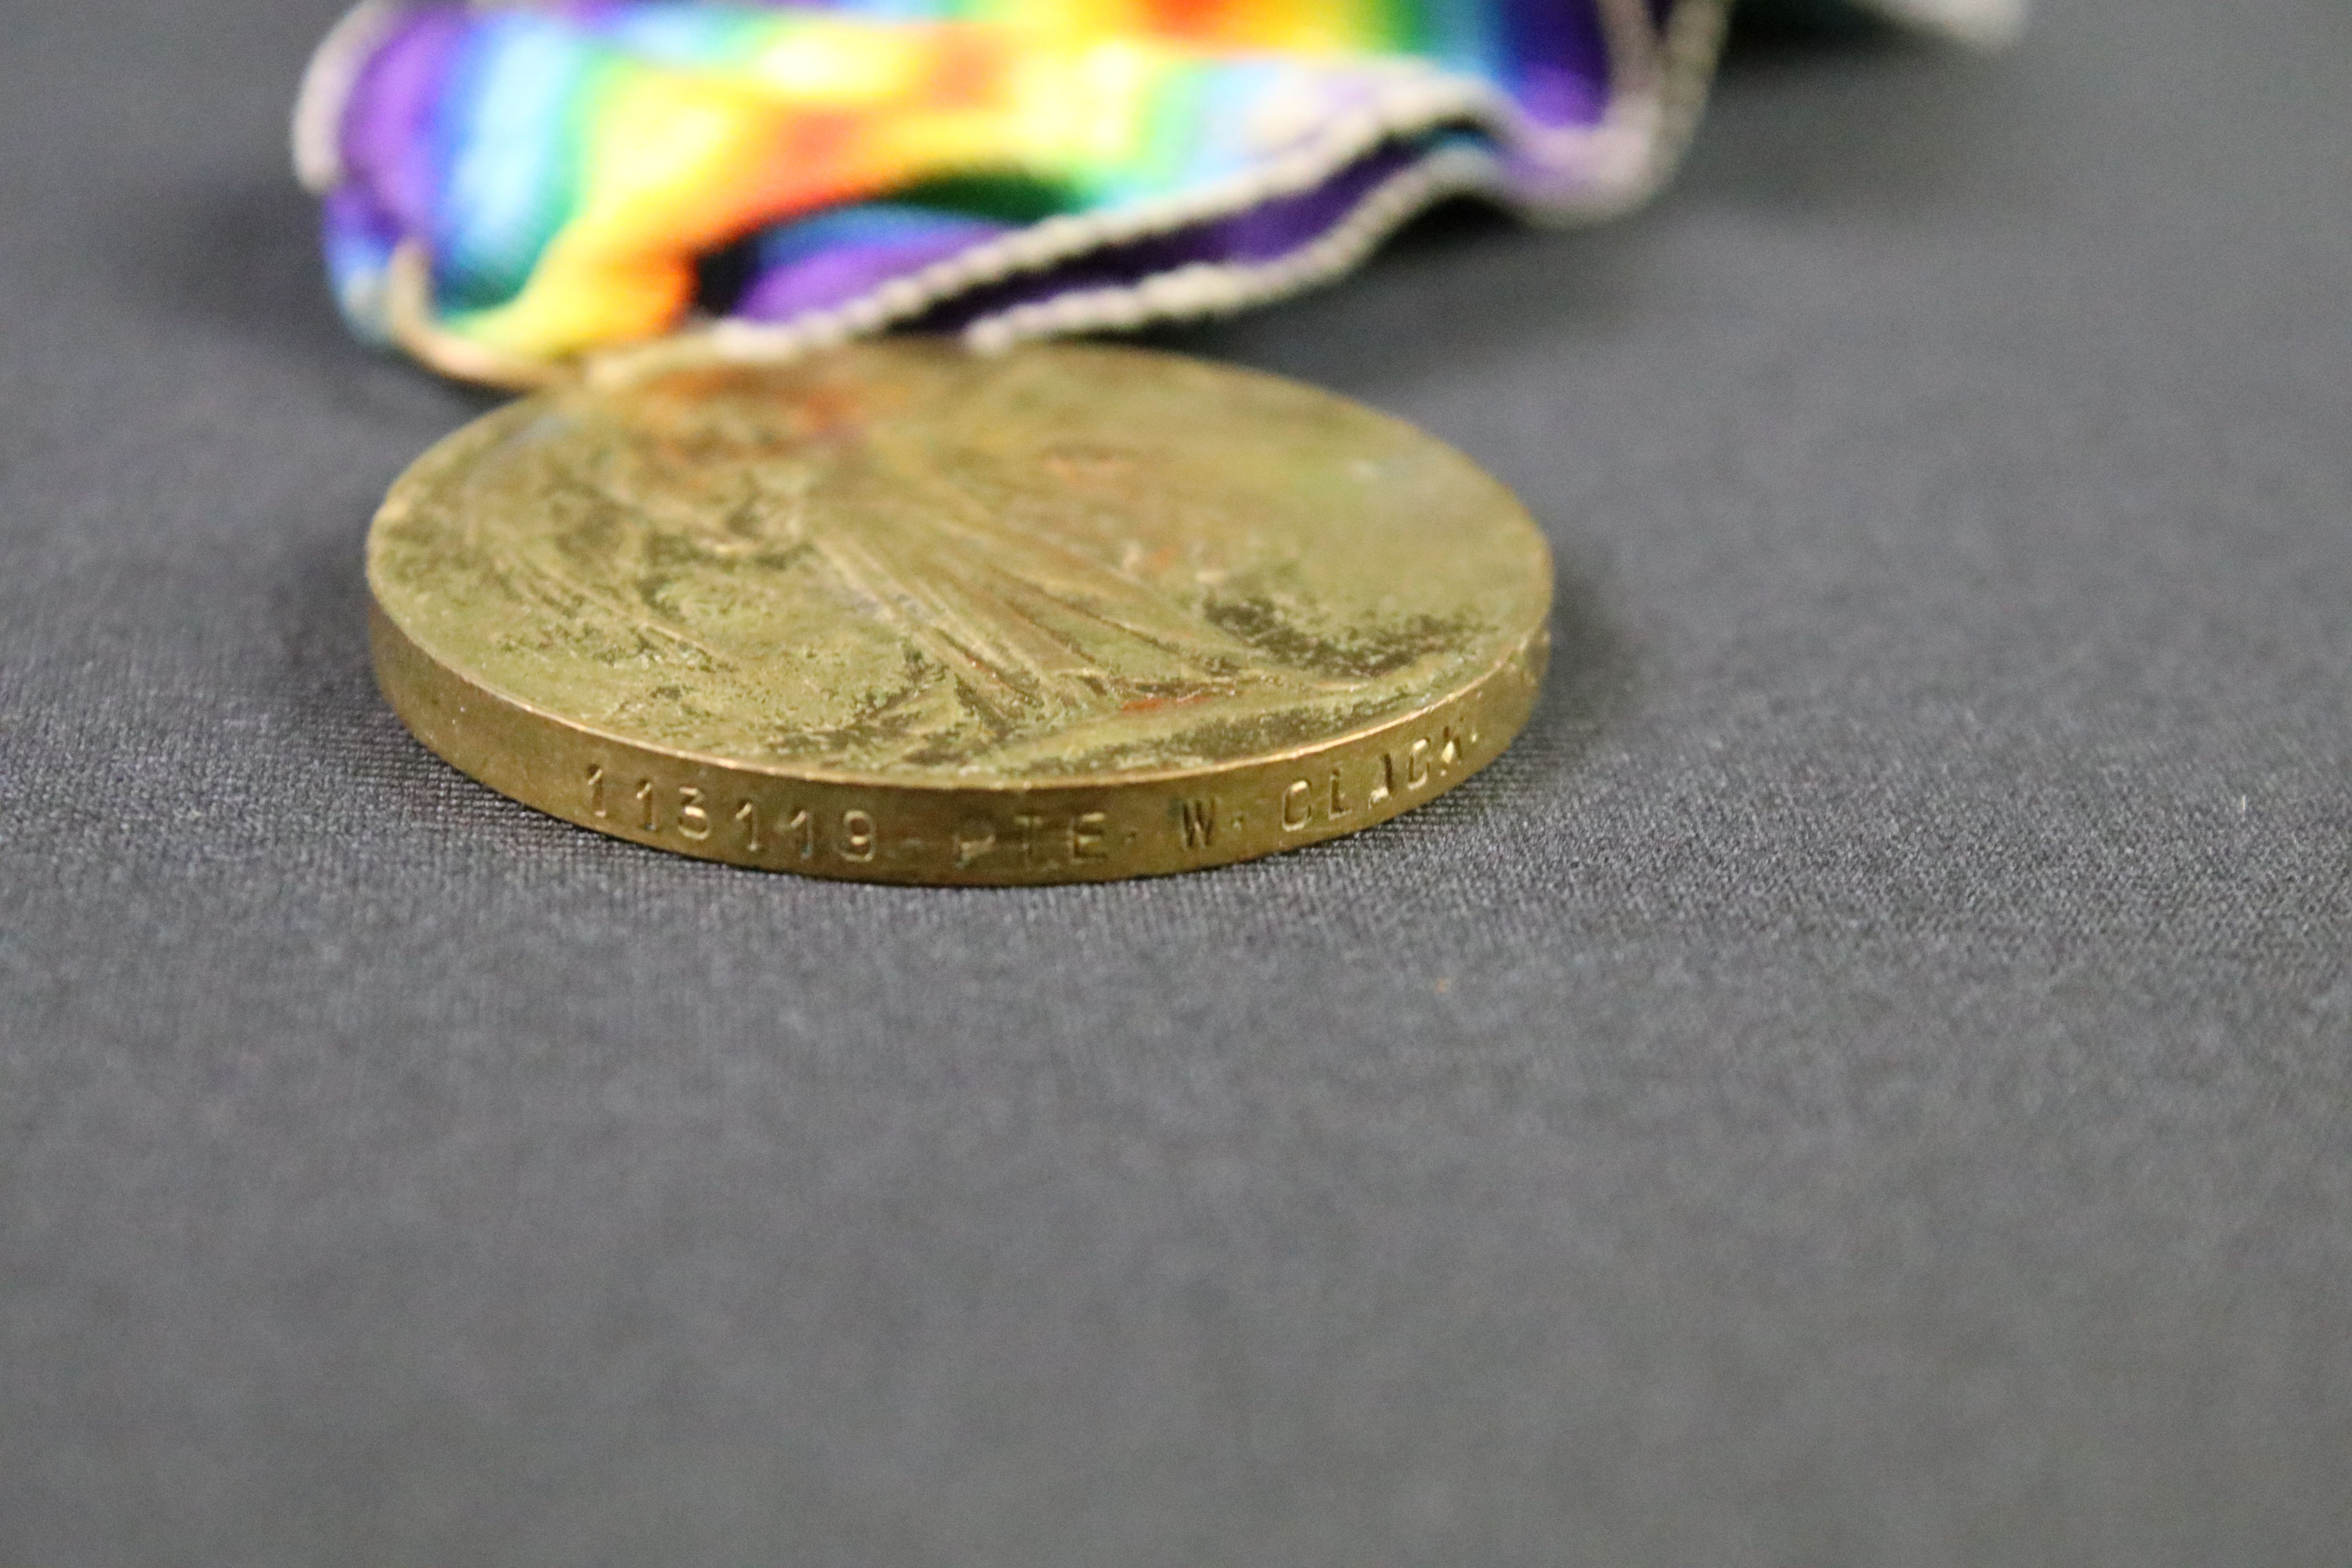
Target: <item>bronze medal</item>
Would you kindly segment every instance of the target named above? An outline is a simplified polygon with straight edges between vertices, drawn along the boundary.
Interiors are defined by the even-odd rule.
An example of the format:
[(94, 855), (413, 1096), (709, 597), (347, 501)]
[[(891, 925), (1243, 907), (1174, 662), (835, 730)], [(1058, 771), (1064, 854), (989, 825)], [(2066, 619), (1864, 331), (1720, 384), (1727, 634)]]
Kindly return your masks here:
[(496, 790), (577, 825), (690, 856), (830, 877), (909, 883), (1022, 884), (1163, 874), (1263, 856), (1359, 830), (1428, 800), (1496, 757), (1528, 718), (1545, 665), (1552, 571), (1544, 540), (1512, 495), (1455, 451), (1395, 419), (1284, 379), (1136, 349), (1065, 343), (983, 357), (933, 340), (867, 342), (784, 366), (667, 363), (546, 391), (489, 415), (437, 445), (398, 481), (373, 527), (368, 553), (379, 679), (402, 718), (432, 750)]

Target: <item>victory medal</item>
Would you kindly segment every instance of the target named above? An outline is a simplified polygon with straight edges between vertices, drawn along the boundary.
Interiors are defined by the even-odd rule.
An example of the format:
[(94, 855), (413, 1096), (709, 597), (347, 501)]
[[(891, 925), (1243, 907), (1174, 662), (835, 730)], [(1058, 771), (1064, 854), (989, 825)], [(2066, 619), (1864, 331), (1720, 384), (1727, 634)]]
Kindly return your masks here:
[(696, 857), (830, 877), (907, 883), (1020, 884), (1110, 879), (1205, 868), (1299, 847), (1370, 826), (1435, 796), (1498, 755), (1530, 714), (1545, 664), (1552, 571), (1544, 540), (1509, 492), (1451, 448), (1391, 417), (1282, 379), (1136, 349), (1055, 344), (985, 357), (938, 340), (889, 339), (778, 365), (624, 361), (488, 415), (436, 446), (397, 483), (374, 523), (367, 552), (379, 678), (402, 718), (434, 751), (493, 788), (576, 825)]

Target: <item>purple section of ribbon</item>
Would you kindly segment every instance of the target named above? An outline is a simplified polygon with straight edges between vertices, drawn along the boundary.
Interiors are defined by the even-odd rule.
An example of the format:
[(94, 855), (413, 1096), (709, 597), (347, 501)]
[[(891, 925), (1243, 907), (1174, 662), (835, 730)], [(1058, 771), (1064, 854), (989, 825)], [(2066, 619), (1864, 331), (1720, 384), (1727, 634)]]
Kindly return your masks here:
[(998, 226), (971, 225), (930, 237), (893, 242), (844, 243), (831, 250), (770, 268), (754, 279), (729, 313), (753, 321), (780, 321), (805, 313), (835, 308), (859, 299), (892, 279), (916, 273), (1003, 232)]
[(1609, 105), (1610, 67), (1607, 41), (1596, 6), (1560, 3), (1557, 0), (1515, 0), (1503, 12), (1507, 57), (1518, 63), (1516, 79), (1507, 83), (1523, 111), (1541, 127), (1592, 126), (1603, 117)]
[(1379, 149), (1311, 190), (1267, 201), (1244, 212), (1196, 226), (1093, 249), (1054, 267), (966, 291), (942, 302), (916, 323), (924, 331), (953, 331), (981, 319), (1076, 291), (1130, 287), (1142, 279), (1193, 265), (1257, 266), (1295, 256), (1342, 222), (1375, 189), (1426, 155), (1425, 148), (1393, 144)]
[(408, 234), (429, 235), (436, 231), (439, 189), (437, 108), (441, 92), (471, 27), (467, 15), (437, 7), (411, 13), (371, 54), (348, 100), (341, 131), (341, 153), (352, 183), (367, 189), (379, 210), (391, 216)]

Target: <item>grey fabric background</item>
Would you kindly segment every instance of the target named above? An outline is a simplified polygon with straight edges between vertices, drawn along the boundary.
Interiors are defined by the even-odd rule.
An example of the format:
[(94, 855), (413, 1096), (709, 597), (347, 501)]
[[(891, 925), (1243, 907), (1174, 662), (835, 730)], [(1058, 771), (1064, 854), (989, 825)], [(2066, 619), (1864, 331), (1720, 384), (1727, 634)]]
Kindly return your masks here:
[(2022, 51), (1990, 59), (1876, 37), (1747, 37), (1678, 186), (1631, 222), (1549, 237), (1459, 214), (1424, 226), (1348, 286), (1171, 342), (1349, 392), (1449, 437), (1521, 489), (1559, 546), (1564, 658), (1533, 731), (1506, 762), (1431, 810), (1350, 842), (1188, 880), (1008, 895), (878, 890), (723, 870), (593, 838), (489, 795), (418, 751), (371, 690), (359, 550), (372, 504), (409, 457), (486, 404), (351, 346), (332, 321), (279, 147), (290, 83), (334, 0), (0, 0), (0, 1563), (80, 1564), (2335, 1564), (2352, 1562), (2352, 18), (2340, 0), (2056, 0)]

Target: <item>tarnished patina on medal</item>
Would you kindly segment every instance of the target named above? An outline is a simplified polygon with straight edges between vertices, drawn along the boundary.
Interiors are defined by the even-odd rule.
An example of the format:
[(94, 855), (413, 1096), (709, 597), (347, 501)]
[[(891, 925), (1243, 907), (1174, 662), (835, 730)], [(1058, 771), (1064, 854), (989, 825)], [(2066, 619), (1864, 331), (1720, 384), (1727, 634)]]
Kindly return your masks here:
[(395, 710), (431, 750), (499, 792), (577, 825), (695, 857), (831, 877), (910, 883), (1037, 884), (1176, 872), (1271, 854), (1364, 828), (1428, 800), (1499, 755), (1530, 714), (1546, 661), (1552, 567), (1543, 539), (1509, 492), (1447, 446), (1361, 405), (1271, 376), (1134, 349), (1060, 344), (983, 358), (931, 340), (887, 340), (774, 368), (708, 363), (597, 378), (514, 403), (448, 437), (400, 479), (375, 521), (367, 549), (378, 675)]

